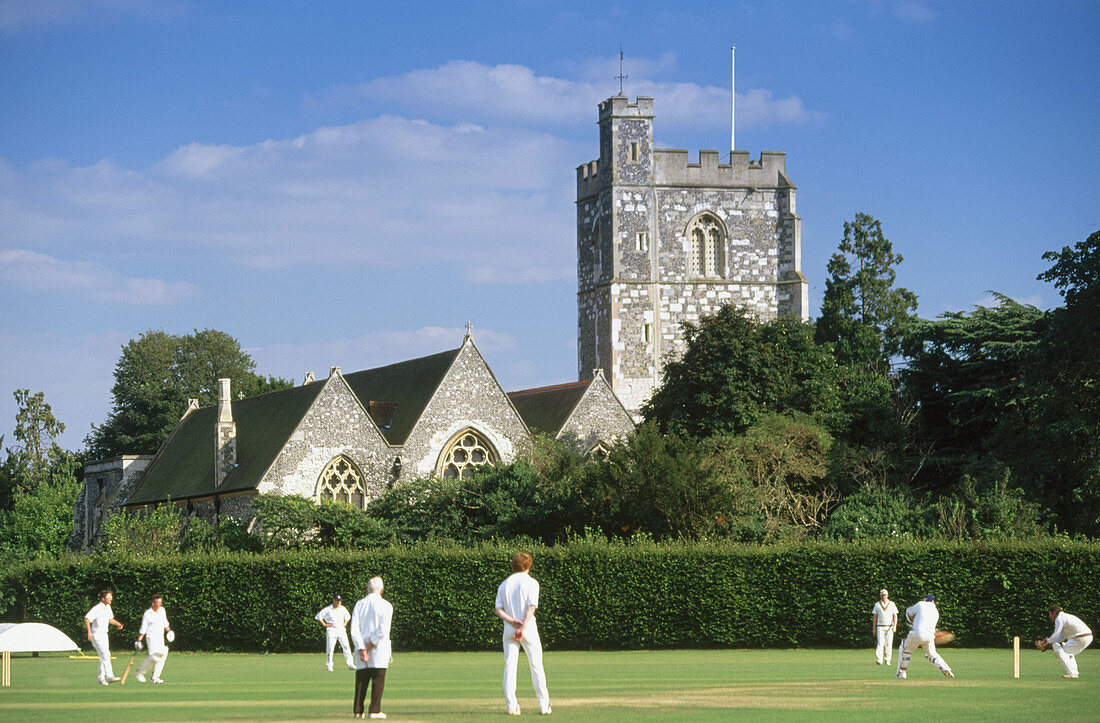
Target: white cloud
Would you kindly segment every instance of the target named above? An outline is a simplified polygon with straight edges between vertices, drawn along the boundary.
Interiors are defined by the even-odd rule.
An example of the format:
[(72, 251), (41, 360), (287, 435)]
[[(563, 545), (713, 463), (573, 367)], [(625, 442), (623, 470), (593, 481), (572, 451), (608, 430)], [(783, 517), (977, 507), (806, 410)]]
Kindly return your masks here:
[(30, 292), (78, 296), (88, 301), (139, 306), (156, 306), (173, 304), (193, 298), (196, 294), (194, 287), (186, 282), (170, 282), (148, 278), (125, 278), (109, 269), (91, 263), (67, 261), (24, 249), (0, 249), (0, 279), (7, 288)]
[[(397, 76), (375, 79), (358, 85), (335, 88), (327, 96), (331, 100), (367, 99), (391, 104), (418, 115), (456, 117), (486, 122), (513, 122), (536, 126), (555, 125), (577, 126), (578, 119), (593, 118), (597, 104), (614, 91), (607, 80), (573, 80), (539, 75), (526, 66), (503, 64), (492, 66), (470, 61), (452, 61), (434, 68), (420, 69)], [(662, 56), (660, 60), (647, 63), (631, 60), (640, 66), (628, 82), (629, 96), (652, 96), (658, 99), (657, 111), (662, 127), (702, 129), (724, 128), (729, 122), (729, 88), (653, 80), (646, 77), (675, 65), (675, 56)], [(738, 92), (738, 123), (744, 127), (811, 122), (821, 119), (823, 114), (808, 109), (797, 95), (777, 99), (769, 89), (752, 89)], [(608, 74), (612, 64), (617, 74), (617, 57), (612, 61), (591, 61), (581, 72), (587, 79)]]
[[(456, 348), (461, 345), (465, 332), (463, 327), (447, 327), (427, 326), (408, 330), (380, 330), (363, 335), (296, 344), (285, 343), (247, 349), (248, 353), (257, 361), (258, 368), (269, 374), (290, 378), (296, 383), (301, 383), (306, 372), (313, 371), (319, 379), (327, 376), (330, 366), (340, 366), (345, 374), (429, 355)], [(475, 329), (472, 334), (478, 347), (493, 367), (493, 355), (515, 351), (518, 345), (516, 338), (510, 334), (489, 329)]]
[[(344, 126), (323, 128), (290, 140), (269, 140), (249, 146), (188, 144), (140, 172), (123, 169), (109, 159), (77, 169), (56, 161), (39, 162), (22, 171), (0, 163), (0, 244), (69, 259), (92, 247), (100, 255), (134, 255), (145, 264), (177, 264), (186, 269), (196, 257), (237, 267), (274, 269), (305, 265), (379, 270), (444, 266), (470, 281), (515, 283), (570, 279), (573, 273), (573, 175), (567, 171), (583, 153), (579, 146), (549, 134), (518, 128), (483, 127), (464, 122), (450, 126), (387, 116)], [(155, 290), (143, 286), (147, 298)]]

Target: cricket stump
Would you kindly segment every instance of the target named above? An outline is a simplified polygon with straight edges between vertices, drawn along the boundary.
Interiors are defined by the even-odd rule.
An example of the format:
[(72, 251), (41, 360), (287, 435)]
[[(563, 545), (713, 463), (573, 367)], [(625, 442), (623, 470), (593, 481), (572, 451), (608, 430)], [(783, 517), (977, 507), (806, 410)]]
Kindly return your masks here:
[(1020, 678), (1020, 640), (1019, 636), (1013, 636), (1013, 677), (1016, 679)]

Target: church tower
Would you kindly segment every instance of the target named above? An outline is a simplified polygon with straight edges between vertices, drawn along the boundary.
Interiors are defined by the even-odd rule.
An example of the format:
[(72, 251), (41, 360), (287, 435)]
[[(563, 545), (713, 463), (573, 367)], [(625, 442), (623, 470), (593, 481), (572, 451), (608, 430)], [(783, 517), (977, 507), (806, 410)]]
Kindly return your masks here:
[(785, 173), (785, 153), (765, 152), (754, 162), (746, 151), (732, 151), (730, 163), (721, 164), (718, 151), (700, 150), (698, 163), (690, 163), (688, 151), (653, 148), (653, 98), (638, 96), (634, 103), (621, 93), (599, 104), (600, 156), (577, 169), (578, 353), (580, 378), (590, 379), (595, 369), (603, 369), (616, 394), (634, 414), (658, 386), (664, 360), (683, 353), (682, 321), (695, 321), (729, 303), (746, 308), (763, 321), (786, 315), (808, 320), (808, 283), (801, 273), (800, 220), (795, 209), (795, 188)]

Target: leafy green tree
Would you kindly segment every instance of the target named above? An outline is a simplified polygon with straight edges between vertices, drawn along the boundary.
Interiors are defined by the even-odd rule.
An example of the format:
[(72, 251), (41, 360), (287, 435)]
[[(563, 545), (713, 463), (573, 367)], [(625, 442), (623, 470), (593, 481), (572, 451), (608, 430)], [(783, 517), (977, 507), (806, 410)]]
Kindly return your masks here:
[(1100, 230), (1083, 240), (1056, 252), (1047, 252), (1042, 258), (1055, 263), (1038, 278), (1053, 283), (1064, 295), (1065, 305), (1052, 313), (1051, 328), (1033, 378), (1036, 388), (1034, 410), (1035, 433), (1032, 442), (1038, 466), (1047, 471), (1046, 485), (1057, 494), (1059, 516), (1070, 529), (1100, 535), (1100, 353), (1100, 259)]
[(830, 346), (816, 343), (813, 325), (785, 317), (764, 324), (748, 317), (745, 311), (727, 305), (711, 316), (702, 317), (697, 324), (683, 324), (686, 347), (681, 358), (669, 362), (664, 369), (662, 383), (641, 410), (646, 420), (655, 422), (663, 432), (705, 437), (717, 434), (742, 434), (765, 413), (799, 412), (810, 415), (835, 433), (846, 430), (851, 420), (844, 406), (844, 395), (840, 386), (841, 372)]
[(86, 441), (91, 455), (98, 458), (129, 454), (154, 454), (184, 413), (189, 398), (197, 398), (201, 407), (216, 404), (218, 395), (217, 378), (229, 378), (236, 393), (248, 396), (293, 386), (288, 380), (254, 374), (255, 363), (234, 338), (223, 332), (208, 329), (183, 336), (172, 335), (160, 330), (151, 330), (125, 345), (114, 372), (115, 382), (112, 388), (113, 408), (106, 422), (93, 430)]
[(826, 430), (807, 416), (798, 414), (785, 415), (770, 413), (762, 416), (745, 434), (711, 439), (710, 444), (725, 460), (723, 466), (732, 472), (730, 481), (748, 491), (762, 523), (764, 541), (808, 536), (821, 527), (839, 498), (835, 487), (827, 477), (829, 466), (828, 454), (833, 440)]
[(903, 256), (894, 253), (891, 242), (884, 236), (880, 221), (866, 214), (858, 213), (853, 221), (845, 222), (843, 239), (827, 265), (828, 275), (820, 316), (816, 323), (817, 341), (834, 343), (838, 360), (842, 363), (861, 362), (888, 367), (891, 358), (899, 354), (907, 329), (916, 320), (917, 296), (906, 289), (894, 287), (896, 276), (895, 267), (903, 262)]
[(612, 448), (606, 462), (591, 465), (586, 468), (579, 487), (581, 506), (589, 516), (587, 523), (601, 529), (609, 538), (628, 538), (641, 534), (657, 539), (694, 539), (720, 532), (736, 504), (733, 490), (721, 468), (709, 463), (706, 445), (690, 436), (673, 433), (661, 433), (654, 422), (646, 422), (639, 426), (627, 441)]
[(922, 431), (931, 445), (931, 452), (915, 483), (920, 487), (944, 490), (952, 488), (966, 472), (983, 477), (982, 467), (995, 476), (1007, 464), (1021, 470), (1030, 463), (1020, 453), (1031, 448), (1024, 435), (1031, 434), (1033, 411), (1027, 399), (1036, 392), (1030, 380), (1049, 329), (1049, 315), (1033, 306), (1021, 304), (997, 293), (997, 307), (977, 307), (973, 312), (947, 312), (934, 321), (919, 322), (912, 330), (908, 342), (909, 365), (900, 373), (905, 390), (918, 409)]
[(133, 511), (129, 510), (118, 510), (108, 517), (103, 526), (103, 543), (102, 548), (105, 552), (153, 556), (171, 554), (179, 552), (183, 538), (184, 524), (178, 509), (173, 505), (165, 505), (146, 510)]
[(81, 457), (63, 450), (55, 440), (64, 430), (64, 424), (55, 418), (42, 392), (32, 393), (25, 388), (13, 392), (18, 405), (16, 417), (15, 437), (20, 443), (6, 450), (6, 456), (0, 467), (0, 551), (6, 555), (19, 557), (44, 553), (59, 553), (64, 549), (72, 529), (73, 506), (80, 489), (78, 477), (81, 466)]

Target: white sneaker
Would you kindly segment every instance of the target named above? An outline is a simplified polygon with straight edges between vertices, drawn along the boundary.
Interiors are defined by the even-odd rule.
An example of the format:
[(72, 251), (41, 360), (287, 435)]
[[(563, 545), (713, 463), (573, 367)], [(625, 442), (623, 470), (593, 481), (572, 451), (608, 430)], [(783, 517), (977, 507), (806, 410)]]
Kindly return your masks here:
[(110, 685), (108, 684), (110, 683), (106, 680), (101, 679), (97, 681), (99, 682), (99, 684), (106, 686)]
[(1079, 677), (1078, 674), (1066, 674), (1061, 677), (1068, 679), (1075, 679)]
[(907, 679), (907, 673), (904, 671), (900, 671), (894, 676), (898, 679)]
[(540, 710), (540, 715), (551, 715), (552, 711), (551, 707), (547, 706), (546, 708)]
[(507, 708), (506, 713), (513, 716), (519, 716), (521, 713), (518, 707), (512, 708)]
[(140, 673), (135, 673), (135, 677), (138, 682), (141, 683), (146, 683), (146, 678), (144, 674)]
[(379, 712), (377, 713), (370, 713), (368, 718), (377, 719), (386, 719), (387, 715), (383, 712)]
[(156, 678), (152, 680), (153, 685), (154, 684), (162, 684), (166, 683), (162, 679)]
[(108, 682), (118, 682), (122, 679), (116, 676), (111, 676), (113, 677), (107, 678)]

